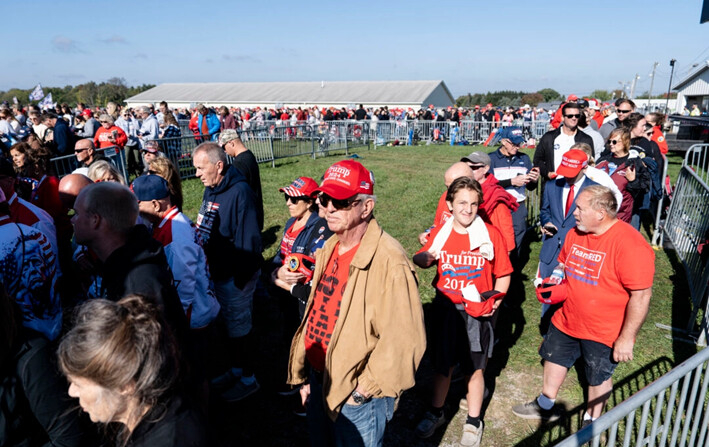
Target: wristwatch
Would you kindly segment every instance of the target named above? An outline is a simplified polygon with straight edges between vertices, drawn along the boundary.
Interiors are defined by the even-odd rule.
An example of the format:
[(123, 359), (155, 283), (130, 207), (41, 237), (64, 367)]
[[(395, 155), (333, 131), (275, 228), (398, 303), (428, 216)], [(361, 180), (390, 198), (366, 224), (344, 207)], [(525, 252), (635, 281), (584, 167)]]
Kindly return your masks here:
[(367, 398), (356, 390), (352, 391), (351, 395), (354, 401), (357, 405), (360, 405), (365, 403), (369, 401), (373, 397), (367, 397)]

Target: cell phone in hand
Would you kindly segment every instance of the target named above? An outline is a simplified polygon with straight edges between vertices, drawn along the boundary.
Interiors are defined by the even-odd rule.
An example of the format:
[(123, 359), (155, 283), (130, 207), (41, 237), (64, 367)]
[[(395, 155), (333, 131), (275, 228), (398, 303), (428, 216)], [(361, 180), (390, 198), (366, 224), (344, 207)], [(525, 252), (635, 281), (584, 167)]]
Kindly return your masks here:
[(554, 235), (558, 232), (558, 229), (555, 227), (551, 225), (546, 225), (545, 224), (544, 229), (553, 236)]

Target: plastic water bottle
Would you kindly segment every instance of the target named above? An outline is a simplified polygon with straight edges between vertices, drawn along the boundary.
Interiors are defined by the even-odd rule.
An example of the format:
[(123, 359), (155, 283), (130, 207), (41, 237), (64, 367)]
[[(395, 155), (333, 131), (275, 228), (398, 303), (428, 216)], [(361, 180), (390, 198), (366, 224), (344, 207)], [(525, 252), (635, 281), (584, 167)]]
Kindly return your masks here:
[(562, 265), (558, 265), (553, 271), (549, 279), (549, 283), (550, 282), (557, 285), (561, 283), (565, 276), (564, 269)]

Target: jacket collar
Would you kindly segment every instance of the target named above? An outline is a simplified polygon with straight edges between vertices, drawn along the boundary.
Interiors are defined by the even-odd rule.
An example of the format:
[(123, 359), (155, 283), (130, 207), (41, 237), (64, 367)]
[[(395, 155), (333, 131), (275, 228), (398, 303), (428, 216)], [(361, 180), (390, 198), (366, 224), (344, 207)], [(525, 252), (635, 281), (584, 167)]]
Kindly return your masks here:
[(371, 262), (377, 249), (379, 240), (381, 237), (383, 231), (374, 217), (372, 218), (369, 223), (356, 254), (351, 261), (351, 266), (361, 270), (366, 268)]

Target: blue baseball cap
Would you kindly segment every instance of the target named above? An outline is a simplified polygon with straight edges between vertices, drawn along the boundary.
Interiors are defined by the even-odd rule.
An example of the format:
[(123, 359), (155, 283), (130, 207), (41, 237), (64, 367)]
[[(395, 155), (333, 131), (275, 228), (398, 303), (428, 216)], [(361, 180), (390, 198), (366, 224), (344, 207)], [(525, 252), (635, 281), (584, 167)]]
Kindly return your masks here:
[(518, 146), (522, 144), (526, 141), (523, 135), (522, 130), (518, 127), (514, 127), (505, 127), (498, 131), (496, 138), (497, 142), (503, 139), (508, 139), (513, 144)]
[(131, 185), (131, 189), (139, 201), (147, 201), (164, 199), (170, 195), (169, 188), (166, 180), (158, 175), (144, 175), (136, 178)]

